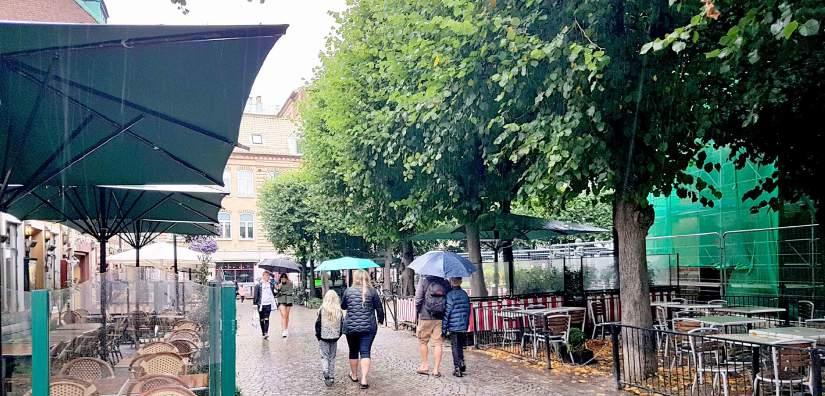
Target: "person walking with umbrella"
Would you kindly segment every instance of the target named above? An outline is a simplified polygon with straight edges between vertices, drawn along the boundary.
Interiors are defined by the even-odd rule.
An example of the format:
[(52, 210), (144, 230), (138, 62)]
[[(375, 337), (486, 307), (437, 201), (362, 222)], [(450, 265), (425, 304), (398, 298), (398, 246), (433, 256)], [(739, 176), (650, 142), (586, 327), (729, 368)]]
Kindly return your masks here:
[(275, 285), (270, 276), (269, 272), (265, 271), (262, 275), (261, 281), (254, 286), (253, 303), (257, 308), (259, 315), (260, 325), (263, 338), (268, 340), (269, 319), (272, 309), (276, 303), (275, 295), (276, 295)]
[(429, 342), (433, 343), (434, 365), (431, 375), (441, 377), (440, 368), (443, 350), (442, 341), (442, 321), (447, 310), (447, 293), (452, 289), (446, 279), (467, 277), (476, 270), (475, 265), (465, 258), (451, 252), (431, 251), (413, 260), (409, 267), (422, 276), (416, 289), (415, 299), (416, 311), (418, 316), (417, 335), (421, 360), (417, 373), (429, 376)]

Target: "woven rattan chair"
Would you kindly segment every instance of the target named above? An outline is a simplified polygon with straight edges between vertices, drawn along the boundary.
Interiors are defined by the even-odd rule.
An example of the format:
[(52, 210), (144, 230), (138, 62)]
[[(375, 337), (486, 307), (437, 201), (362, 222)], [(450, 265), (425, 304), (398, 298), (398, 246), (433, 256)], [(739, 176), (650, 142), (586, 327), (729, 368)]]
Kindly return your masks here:
[(194, 344), (199, 345), (201, 344), (201, 339), (199, 335), (195, 332), (191, 330), (178, 330), (172, 332), (167, 338), (168, 341), (179, 339), (184, 339), (194, 343)]
[(96, 388), (92, 383), (76, 378), (58, 376), (60, 377), (52, 377), (49, 382), (49, 396), (94, 396), (98, 395)]
[(144, 355), (139, 364), (140, 369), (139, 378), (151, 374), (162, 374), (181, 375), (185, 373), (185, 364), (182, 358), (176, 353), (166, 352)]
[(71, 311), (71, 310), (63, 313), (61, 317), (63, 324), (83, 323), (84, 321), (83, 317), (78, 313), (75, 311)]
[(133, 387), (131, 393), (136, 393), (143, 394), (162, 387), (175, 386), (186, 388), (187, 386), (184, 382), (174, 375), (164, 374), (153, 374), (142, 377)]
[(86, 381), (93, 382), (100, 379), (112, 377), (114, 376), (114, 372), (111, 366), (106, 362), (100, 359), (91, 357), (82, 357), (73, 360), (65, 364), (61, 371), (61, 375), (68, 376)]
[(164, 352), (170, 352), (177, 353), (178, 349), (172, 343), (161, 341), (154, 341), (156, 342), (151, 342), (145, 345), (138, 350), (138, 355), (143, 355)]
[(166, 386), (164, 387), (157, 388), (145, 393), (143, 393), (142, 396), (195, 396), (197, 395), (185, 387), (175, 386)]
[(74, 311), (82, 317), (85, 318), (89, 316), (90, 314), (90, 312), (88, 310), (84, 309), (80, 308), (82, 309), (75, 309)]
[(182, 320), (177, 322), (172, 326), (172, 331), (183, 330), (191, 330), (197, 332), (200, 330), (200, 326), (196, 323), (191, 321), (186, 320)]
[(190, 359), (197, 353), (199, 349), (197, 345), (189, 340), (183, 339), (176, 339), (168, 342), (173, 345), (177, 348), (178, 354), (182, 357)]

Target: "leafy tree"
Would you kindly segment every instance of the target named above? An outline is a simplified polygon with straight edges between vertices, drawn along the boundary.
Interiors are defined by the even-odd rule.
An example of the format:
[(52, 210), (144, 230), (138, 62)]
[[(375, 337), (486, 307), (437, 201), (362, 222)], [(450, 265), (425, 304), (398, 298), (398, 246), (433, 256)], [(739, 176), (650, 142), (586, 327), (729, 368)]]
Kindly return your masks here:
[[(495, 93), (503, 106), (491, 123), (506, 131), (497, 141), (503, 148), (495, 160), (507, 158), (514, 162), (525, 156), (537, 156), (523, 176), (528, 182), (520, 190), (522, 195), (558, 204), (584, 193), (601, 194), (612, 191), (613, 223), (617, 239), (623, 323), (646, 328), (652, 324), (645, 254), (645, 238), (655, 216), (646, 199), (650, 193), (668, 194), (675, 190), (697, 199), (707, 199), (688, 187), (695, 180), (683, 172), (703, 143), (702, 139), (711, 125), (712, 108), (694, 105), (703, 102), (703, 86), (696, 77), (684, 73), (682, 66), (688, 52), (697, 50), (671, 51), (660, 56), (647, 56), (639, 54), (645, 44), (689, 21), (690, 12), (669, 6), (664, 0), (548, 2), (547, 1), (499, 1), (491, 12), (497, 40), (490, 40), (507, 50), (497, 51), (497, 72), (493, 77), (500, 89)], [(650, 340), (628, 344), (629, 353), (645, 357), (631, 375), (646, 375), (655, 371), (655, 358)]]
[(195, 236), (189, 239), (189, 249), (198, 253), (199, 265), (196, 271), (196, 275), (195, 279), (197, 283), (204, 284), (208, 282), (210, 264), (212, 263), (212, 254), (218, 251), (218, 246), (214, 238), (206, 236)]
[[(715, 117), (720, 127), (710, 136), (717, 145), (730, 145), (738, 166), (743, 167), (749, 161), (776, 165), (775, 173), (761, 181), (757, 187), (743, 195), (743, 200), (753, 200), (755, 210), (768, 206), (777, 210), (786, 202), (794, 202), (807, 195), (818, 210), (824, 202), (825, 198), (819, 185), (825, 164), (820, 148), (825, 144), (825, 134), (821, 126), (822, 104), (825, 99), (825, 42), (820, 26), (825, 17), (825, 7), (820, 1), (804, 0), (782, 0), (708, 1), (701, 8), (697, 8), (690, 22), (652, 41), (646, 48), (661, 51), (695, 47), (690, 60), (691, 73), (708, 76), (711, 83), (706, 99), (717, 111)], [(717, 165), (699, 156), (696, 165), (709, 169)], [(767, 199), (761, 198), (763, 192), (772, 192), (778, 188), (778, 193)], [(825, 211), (817, 210), (818, 223), (823, 225)], [(676, 2), (673, 7), (682, 7), (684, 2)]]
[(562, 205), (554, 205), (535, 197), (528, 197), (518, 203), (516, 211), (524, 214), (564, 221), (580, 223), (591, 225), (607, 229), (612, 228), (612, 209), (609, 200), (609, 194), (606, 194), (608, 198), (591, 194), (582, 194), (570, 199)]

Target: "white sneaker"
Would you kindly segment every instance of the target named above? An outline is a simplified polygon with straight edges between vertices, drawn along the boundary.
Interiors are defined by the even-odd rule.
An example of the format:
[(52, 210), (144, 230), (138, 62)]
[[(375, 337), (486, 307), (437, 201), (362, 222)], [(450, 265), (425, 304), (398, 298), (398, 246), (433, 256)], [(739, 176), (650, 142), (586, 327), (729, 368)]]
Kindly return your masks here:
[(288, 337), (288, 330), (283, 330), (282, 333), (282, 337), (284, 338)]

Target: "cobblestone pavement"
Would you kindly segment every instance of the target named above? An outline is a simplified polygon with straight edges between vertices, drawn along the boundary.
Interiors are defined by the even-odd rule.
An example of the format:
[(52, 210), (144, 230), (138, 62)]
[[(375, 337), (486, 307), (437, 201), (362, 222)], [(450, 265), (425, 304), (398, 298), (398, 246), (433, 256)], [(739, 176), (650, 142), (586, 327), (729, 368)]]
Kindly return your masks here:
[(314, 337), (314, 312), (301, 307), (294, 307), (291, 315), (289, 336), (286, 340), (280, 337), (280, 318), (277, 311), (271, 314), (270, 340), (263, 340), (258, 330), (252, 327), (251, 320), (257, 317), (251, 303), (238, 303), (237, 382), (244, 396), (263, 395), (345, 395), (366, 394), (399, 396), (408, 395), (599, 395), (619, 394), (611, 388), (611, 377), (578, 377), (570, 373), (552, 372), (499, 359), (468, 349), (465, 357), (468, 368), (467, 376), (460, 378), (452, 377), (450, 349), (446, 346), (442, 366), (443, 377), (437, 378), (415, 374), (418, 363), (417, 341), (410, 332), (381, 327), (373, 345), (372, 358), (373, 366), (369, 375), (370, 388), (362, 392), (357, 384), (348, 380), (347, 356), (348, 348), (344, 338), (338, 342), (336, 383), (328, 388), (324, 385), (320, 370), (320, 358), (317, 342)]

